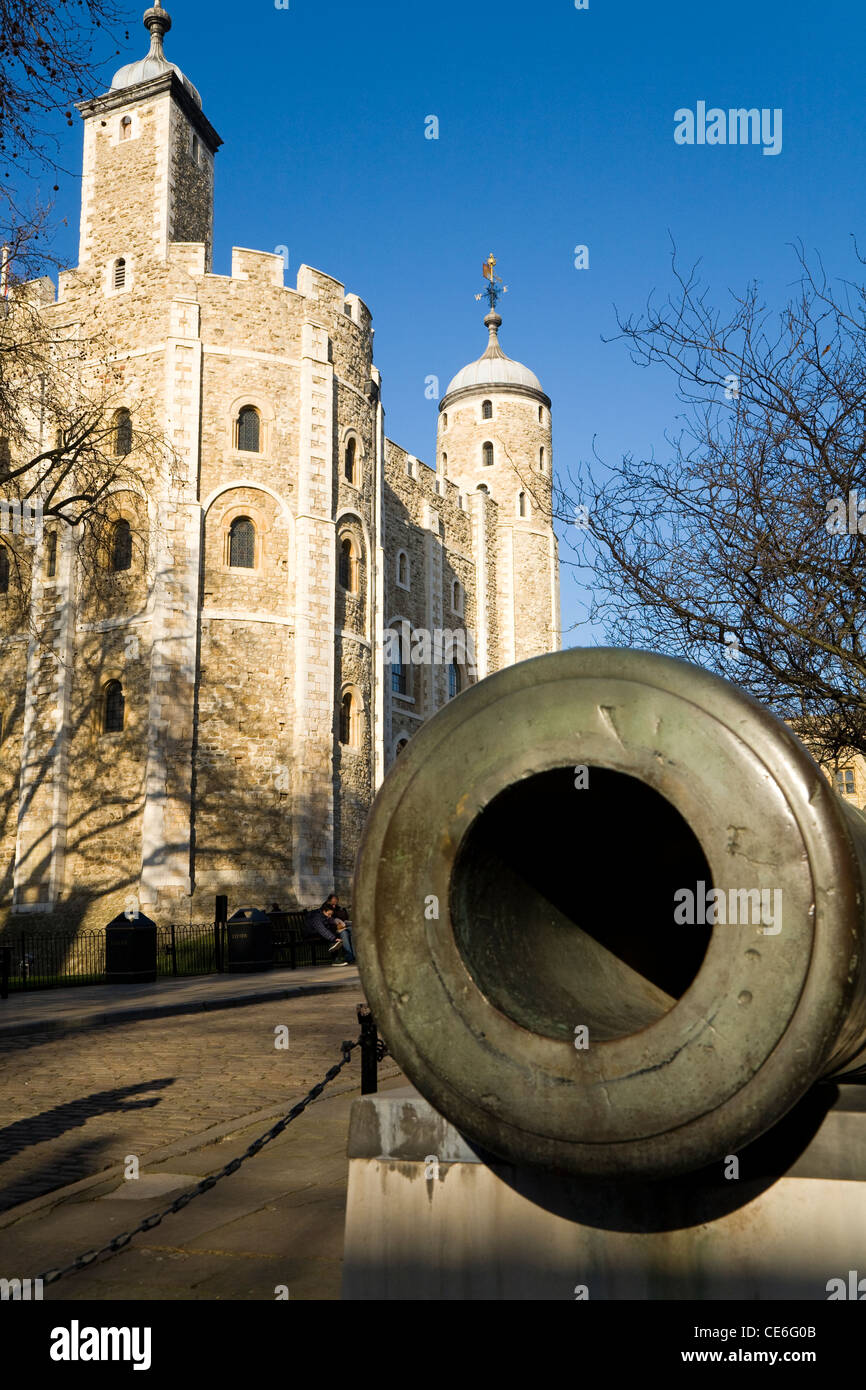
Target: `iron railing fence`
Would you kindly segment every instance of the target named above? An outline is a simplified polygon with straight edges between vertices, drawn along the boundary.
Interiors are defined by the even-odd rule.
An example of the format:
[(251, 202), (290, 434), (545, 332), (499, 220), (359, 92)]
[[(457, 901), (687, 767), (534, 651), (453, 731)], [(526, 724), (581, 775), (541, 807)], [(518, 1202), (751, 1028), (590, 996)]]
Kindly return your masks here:
[[(0, 935), (0, 998), (13, 991), (106, 983), (106, 929), (86, 929), (72, 933), (7, 932)], [(224, 925), (218, 935), (213, 923), (195, 923), (157, 927), (157, 977), (177, 977), (210, 974), (226, 969), (227, 958)], [(285, 968), (335, 964), (335, 958), (322, 939), (307, 939), (303, 932), (303, 912), (280, 914), (282, 920), (274, 923), (274, 966)]]

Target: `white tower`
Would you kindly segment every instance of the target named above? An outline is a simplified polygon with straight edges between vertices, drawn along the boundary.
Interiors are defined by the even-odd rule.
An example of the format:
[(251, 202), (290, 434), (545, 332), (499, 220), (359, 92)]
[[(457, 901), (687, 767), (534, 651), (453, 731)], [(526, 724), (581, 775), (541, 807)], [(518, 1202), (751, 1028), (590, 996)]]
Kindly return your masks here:
[[(485, 267), (491, 309), (484, 319), (490, 338), (483, 356), (463, 368), (450, 383), (439, 407), (437, 469), (469, 495), (473, 511), (483, 521), (476, 533), (476, 544), (486, 549), (493, 539), (497, 595), (490, 625), (488, 671), (560, 648), (558, 552), (552, 517), (552, 450), (551, 403), (534, 373), (504, 353), (497, 337), (502, 320), (495, 307), (500, 294), (492, 256)], [(490, 524), (490, 510), (496, 515), (492, 531)]]

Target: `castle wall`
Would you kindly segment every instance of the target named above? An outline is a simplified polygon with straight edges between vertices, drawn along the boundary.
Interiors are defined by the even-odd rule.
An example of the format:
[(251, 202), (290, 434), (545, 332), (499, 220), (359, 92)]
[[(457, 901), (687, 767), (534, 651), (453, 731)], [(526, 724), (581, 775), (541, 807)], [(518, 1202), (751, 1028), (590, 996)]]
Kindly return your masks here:
[[(461, 689), (514, 655), (516, 622), (530, 648), (543, 638), (531, 601), (516, 611), (511, 596), (529, 588), (533, 564), (550, 564), (539, 516), (511, 535), (510, 498), (476, 492), (472, 468), (443, 465), (442, 452), (469, 458), (476, 430), (468, 408), (457, 410), (434, 471), (386, 439), (369, 308), (334, 278), (302, 265), (295, 289), (285, 287), (281, 257), (235, 247), (230, 276), (211, 272), (213, 157), (220, 140), (173, 74), (86, 102), (80, 265), (60, 275), (58, 303), (45, 301), (44, 315), (87, 344), (81, 386), (103, 383), (106, 410), (129, 409), (136, 437), (126, 480), (111, 498), (109, 521), (127, 520), (133, 532), (131, 569), (112, 573), (103, 537), (64, 535), (57, 576), (25, 575), (20, 594), (0, 595), (0, 715), (0, 920), (29, 926), (100, 926), (135, 900), (159, 922), (208, 919), (217, 893), (228, 892), (231, 906), (310, 905), (334, 888), (348, 897), (367, 808), (399, 745), (452, 696), (448, 652), (410, 649), (405, 696), (394, 690), (381, 645), (385, 625), (405, 619), (412, 634), (469, 633), (458, 663)], [(497, 402), (497, 441), (522, 455), (549, 436), (549, 416), (536, 430), (523, 399)], [(245, 517), (256, 529), (253, 564), (229, 564), (232, 525)], [(105, 732), (105, 688), (115, 680), (123, 686), (124, 728)], [(246, 405), (260, 414), (259, 449), (240, 448), (236, 419)], [(400, 552), (408, 563), (407, 584), (397, 582)], [(549, 498), (549, 481), (538, 476), (530, 487)], [(113, 283), (119, 256), (125, 259), (123, 284)]]

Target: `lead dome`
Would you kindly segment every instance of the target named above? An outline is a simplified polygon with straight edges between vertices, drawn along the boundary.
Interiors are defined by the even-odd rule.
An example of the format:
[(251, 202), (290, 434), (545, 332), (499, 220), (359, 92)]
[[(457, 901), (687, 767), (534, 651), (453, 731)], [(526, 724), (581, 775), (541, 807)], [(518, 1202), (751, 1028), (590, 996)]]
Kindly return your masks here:
[(502, 322), (501, 316), (494, 311), (485, 316), (484, 323), (489, 332), (489, 340), (487, 348), (480, 358), (464, 366), (449, 383), (442, 404), (457, 392), (478, 387), (496, 386), (524, 388), (550, 404), (538, 378), (528, 367), (506, 355), (502, 349), (497, 336)]
[(143, 15), (143, 24), (151, 34), (151, 49), (145, 57), (123, 66), (115, 75), (111, 84), (111, 91), (122, 90), (157, 78), (173, 70), (198, 107), (202, 105), (200, 94), (176, 64), (171, 63), (166, 59), (163, 48), (163, 35), (170, 30), (172, 23), (170, 16), (158, 1)]

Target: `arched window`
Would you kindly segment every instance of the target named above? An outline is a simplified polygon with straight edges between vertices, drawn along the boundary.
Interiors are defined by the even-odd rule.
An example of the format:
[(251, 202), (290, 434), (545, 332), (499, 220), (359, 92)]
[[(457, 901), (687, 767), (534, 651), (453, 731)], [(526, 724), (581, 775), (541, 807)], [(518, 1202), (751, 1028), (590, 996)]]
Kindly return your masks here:
[(452, 581), (451, 602), (451, 607), (453, 612), (460, 614), (463, 612), (463, 591), (462, 586), (458, 580)]
[(260, 413), (254, 406), (246, 405), (239, 412), (236, 424), (236, 448), (240, 451), (259, 453), (260, 449)]
[(543, 407), (539, 405), (538, 410), (538, 419), (539, 423), (543, 423)]
[(486, 441), (482, 447), (482, 463), (484, 467), (492, 466), (494, 462), (494, 448), (492, 442)]
[(398, 741), (395, 748), (395, 757), (399, 756), (406, 747), (408, 743), (408, 737), (401, 737)]
[(461, 692), (461, 672), (456, 660), (453, 659), (448, 669), (448, 698), (451, 699)]
[(112, 534), (111, 559), (111, 570), (116, 573), (120, 573), (130, 570), (132, 563), (132, 535), (130, 523), (126, 520), (122, 519), (115, 524)]
[(132, 134), (132, 119), (129, 115), (125, 115), (121, 120), (120, 125), (120, 137), (121, 141), (129, 140)]
[(0, 545), (0, 594), (7, 594), (9, 590), (10, 580), (10, 564), (8, 551), (5, 546)]
[(443, 452), (442, 457), (442, 471), (443, 475), (447, 472), (448, 457), (447, 453)]
[(446, 430), (448, 426), (448, 417), (447, 412), (442, 414), (442, 426), (443, 430)]
[(191, 148), (192, 158), (194, 162), (199, 163), (199, 140), (197, 136), (193, 134)]
[(545, 450), (543, 446), (541, 446), (539, 454), (539, 467), (540, 471), (545, 472)]
[(132, 421), (130, 411), (124, 407), (116, 411), (114, 418), (114, 456), (126, 456), (132, 451)]
[(103, 732), (108, 733), (120, 732), (124, 729), (125, 701), (121, 682), (112, 679), (106, 686), (104, 691), (103, 712)]
[(396, 581), (399, 586), (406, 589), (410, 588), (409, 571), (409, 561), (406, 552), (400, 551), (397, 556)]
[(485, 494), (489, 494), (489, 489), (486, 484), (480, 483), (476, 490)]
[(46, 538), (47, 549), (46, 566), (46, 574), (47, 578), (52, 579), (56, 577), (57, 563), (57, 535), (56, 531), (51, 531)]
[(114, 262), (113, 277), (113, 286), (115, 290), (124, 289), (126, 282), (126, 262), (125, 258), (121, 257)]
[(249, 517), (237, 517), (232, 521), (229, 534), (229, 563), (230, 567), (251, 569), (255, 567), (255, 525)]
[(527, 500), (525, 492), (521, 491), (518, 495), (518, 516), (524, 519), (527, 515)]
[(55, 430), (54, 445), (55, 450), (62, 451), (65, 447), (65, 435), (62, 427), (57, 427)]
[(489, 400), (484, 400), (482, 404), (482, 419), (491, 419), (493, 415), (493, 411), (492, 402)]
[(339, 741), (349, 747), (354, 744), (354, 702), (352, 698), (352, 692), (346, 691), (339, 707)]
[(346, 442), (344, 458), (344, 476), (349, 483), (356, 485), (357, 481), (357, 441), (354, 437), (350, 437)]
[(341, 542), (339, 560), (339, 583), (347, 591), (354, 594), (358, 593), (358, 560), (353, 543), (349, 537), (345, 537)]

